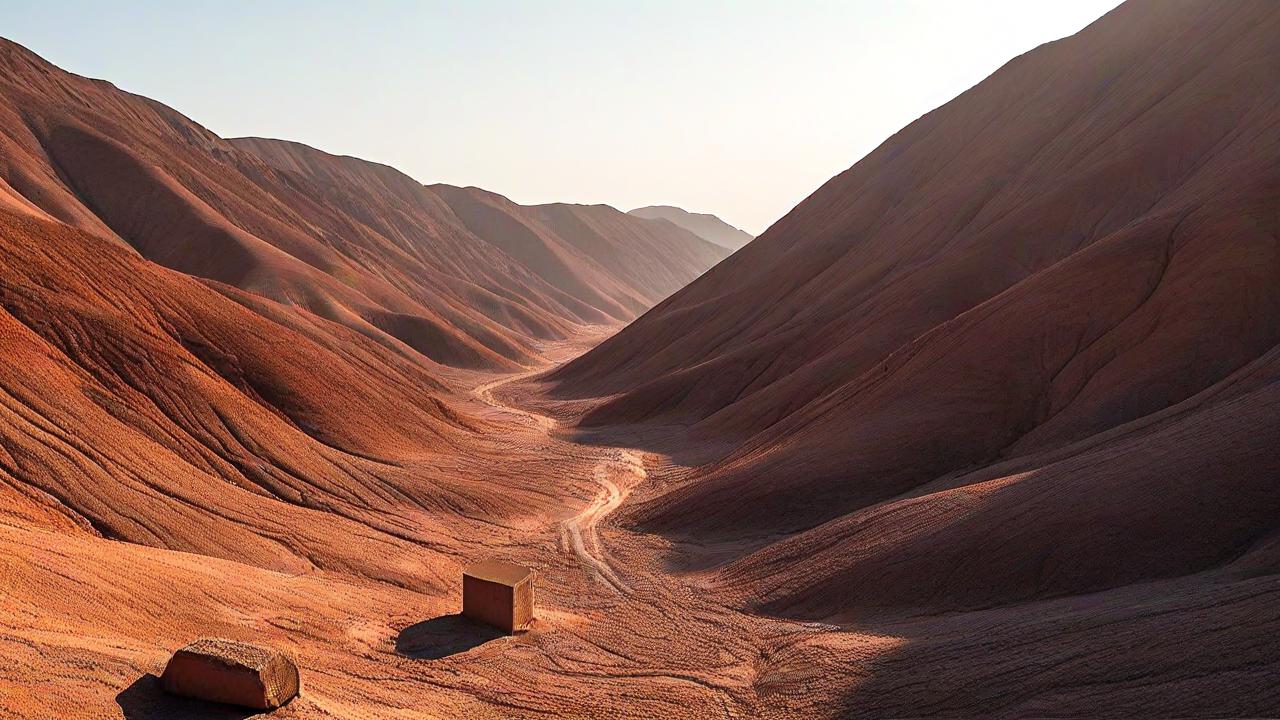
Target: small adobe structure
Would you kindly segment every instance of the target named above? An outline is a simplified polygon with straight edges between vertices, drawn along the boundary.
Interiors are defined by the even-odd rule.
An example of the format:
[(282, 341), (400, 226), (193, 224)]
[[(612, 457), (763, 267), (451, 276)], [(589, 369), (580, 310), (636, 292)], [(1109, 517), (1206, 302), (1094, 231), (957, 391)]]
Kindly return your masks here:
[(469, 565), (463, 571), (463, 615), (473, 620), (494, 626), (508, 633), (513, 633), (527, 628), (534, 618), (534, 586), (535, 572), (531, 568), (498, 560), (489, 560)]
[(163, 690), (172, 694), (259, 710), (271, 710), (282, 706), (298, 694), (300, 686), (298, 669), (294, 661), (282, 651), (222, 638), (201, 638), (176, 651), (160, 677)]

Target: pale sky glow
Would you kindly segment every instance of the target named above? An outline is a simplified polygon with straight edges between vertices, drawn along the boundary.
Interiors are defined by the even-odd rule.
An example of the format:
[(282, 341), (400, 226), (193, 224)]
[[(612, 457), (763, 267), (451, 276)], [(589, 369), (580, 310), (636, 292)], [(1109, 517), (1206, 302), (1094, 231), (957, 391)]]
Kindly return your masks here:
[(712, 1), (384, 2), (143, 2), (120, 3), (0, 0), (0, 34), (79, 74), (101, 78), (174, 107), (223, 136), (255, 135), (296, 140), (333, 152), (389, 163), (422, 181), (481, 186), (523, 203), (559, 201), (608, 204), (624, 209), (661, 202), (716, 215), (757, 234), (837, 172), (846, 168), (908, 122), (962, 92), (1017, 54), (1076, 31), (1118, 4), (1118, 0), (974, 0)]

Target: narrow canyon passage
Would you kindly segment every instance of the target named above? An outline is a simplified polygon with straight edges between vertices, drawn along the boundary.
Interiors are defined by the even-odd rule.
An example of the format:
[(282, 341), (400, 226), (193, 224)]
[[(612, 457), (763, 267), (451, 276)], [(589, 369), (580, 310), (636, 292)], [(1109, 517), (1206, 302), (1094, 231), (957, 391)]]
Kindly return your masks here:
[[(226, 635), (267, 641), (298, 654), (303, 694), (278, 715), (287, 718), (501, 717), (738, 718), (878, 717), (909, 714), (922, 707), (1011, 716), (1050, 713), (1057, 697), (1131, 708), (1149, 682), (1174, 682), (1196, 668), (1189, 657), (1220, 658), (1238, 631), (1265, 637), (1277, 628), (1262, 607), (1280, 600), (1276, 576), (1174, 579), (1105, 593), (1014, 605), (969, 613), (909, 613), (841, 626), (760, 616), (726, 603), (726, 594), (707, 590), (708, 575), (674, 572), (666, 562), (667, 540), (614, 526), (617, 509), (687, 473), (662, 455), (618, 444), (574, 442), (533, 400), (504, 392), (540, 370), (472, 377), (471, 393), (483, 419), (495, 423), (476, 445), (478, 455), (501, 451), (502, 463), (459, 467), (458, 472), (479, 477), (495, 498), (511, 494), (549, 509), (521, 513), (468, 512), (467, 519), (435, 528), (432, 543), (380, 543), (369, 553), (381, 565), (393, 558), (404, 570), (392, 583), (355, 571), (321, 567), (303, 572), (271, 571), (245, 563), (15, 524), (1, 524), (0, 636), (13, 650), (8, 668), (0, 668), (0, 710), (16, 716), (54, 701), (66, 718), (99, 718), (113, 705), (128, 720), (156, 720), (201, 710), (158, 693), (154, 678), (172, 649), (202, 635)], [(538, 569), (538, 621), (532, 632), (501, 638), (458, 621), (458, 576), (447, 570), (484, 557), (506, 558)], [(336, 547), (379, 535), (371, 521), (327, 538)], [(1091, 669), (1099, 665), (1132, 669), (1129, 680), (1098, 685)], [(1234, 631), (1206, 643), (1195, 629), (1229, 617)], [(1238, 679), (1270, 672), (1249, 652), (1239, 655)], [(1115, 639), (1158, 637), (1161, 641), (1136, 655)], [(1149, 673), (1137, 672), (1161, 657), (1180, 658)], [(1054, 662), (1025, 665), (1027, 647)]]
[[(0, 540), (9, 549), (0, 586), (0, 638), (21, 651), (0, 675), (0, 709), (19, 715), (47, 701), (41, 692), (55, 692), (67, 718), (101, 718), (113, 706), (128, 720), (151, 720), (201, 711), (200, 706), (159, 693), (155, 678), (172, 648), (201, 635), (234, 636), (272, 643), (297, 654), (303, 693), (277, 715), (284, 718), (499, 717), (813, 717), (822, 703), (836, 701), (854, 667), (893, 642), (796, 622), (757, 617), (718, 603), (695, 583), (666, 571), (654, 540), (611, 527), (612, 515), (665, 459), (628, 448), (576, 443), (562, 437), (553, 419), (504, 398), (503, 389), (537, 371), (475, 377), (472, 393), (481, 417), (497, 427), (477, 444), (478, 453), (501, 447), (505, 461), (485, 479), (496, 496), (508, 492), (529, 498), (523, 467), (540, 479), (532, 491), (560, 510), (528, 515), (478, 515), (442, 528), (434, 544), (393, 549), (406, 571), (393, 584), (358, 572), (319, 568), (297, 573), (270, 571), (242, 563), (80, 535), (51, 542), (51, 531), (0, 524)], [(532, 631), (514, 637), (496, 636), (458, 619), (458, 578), (448, 572), (438, 581), (418, 571), (451, 563), (456, 567), (483, 557), (510, 559), (538, 569), (538, 619)], [(336, 547), (375, 532), (371, 525), (329, 538)], [(110, 589), (96, 598), (74, 590), (84, 586)], [(45, 678), (37, 687), (24, 678)]]
[[(544, 409), (547, 404), (526, 381), (542, 370), (490, 379), (476, 387), (475, 396), (492, 409), (516, 417), (533, 433), (568, 443), (562, 450), (580, 458), (581, 475), (594, 481), (592, 498), (566, 497), (565, 516), (556, 527), (544, 527), (531, 543), (550, 551), (547, 534), (559, 532), (554, 551), (572, 564), (547, 572), (546, 622), (529, 637), (544, 671), (596, 698), (612, 717), (642, 717), (658, 712), (668, 717), (879, 717), (909, 714), (923, 707), (1009, 717), (1052, 713), (1058, 697), (1081, 703), (1112, 703), (1138, 712), (1148, 682), (1176, 684), (1194, 667), (1189, 648), (1209, 656), (1232, 641), (1230, 633), (1206, 644), (1186, 617), (1209, 618), (1221, 611), (1239, 619), (1238, 631), (1267, 632), (1274, 622), (1256, 609), (1280, 598), (1280, 582), (1273, 577), (1239, 579), (1229, 575), (1207, 585), (1192, 576), (1098, 593), (958, 613), (906, 608), (873, 613), (865, 623), (854, 620), (842, 625), (761, 616), (734, 605), (723, 584), (708, 592), (715, 571), (675, 572), (666, 558), (671, 549), (668, 540), (616, 527), (611, 520), (623, 504), (670, 483), (699, 480), (667, 455), (628, 446), (626, 432), (609, 445), (607, 433), (592, 433), (590, 444), (576, 443)], [(1089, 667), (1134, 667), (1131, 679), (1098, 686)], [(1163, 640), (1140, 654), (1115, 643), (1116, 637), (1143, 637), (1156, 626)], [(1241, 677), (1263, 677), (1271, 670), (1244, 656), (1239, 662)], [(1028, 648), (1057, 661), (1045, 666), (1020, 666)], [(540, 707), (531, 692), (525, 710)], [(1161, 666), (1158, 657), (1183, 658)], [(1029, 685), (1049, 690), (1025, 692)]]
[[(659, 540), (613, 527), (610, 516), (636, 491), (644, 489), (652, 471), (660, 475), (677, 470), (665, 456), (595, 439), (589, 444), (571, 441), (556, 419), (504, 391), (546, 370), (550, 366), (480, 379), (471, 394), (493, 412), (514, 420), (519, 428), (503, 435), (512, 451), (564, 453), (574, 457), (581, 478), (592, 481), (593, 497), (563, 496), (564, 509), (558, 522), (537, 528), (521, 544), (541, 549), (541, 555), (523, 555), (528, 563), (540, 568), (538, 592), (539, 619), (533, 631), (511, 643), (535, 650), (541, 669), (511, 667), (512, 674), (532, 673), (527, 696), (520, 683), (508, 684), (508, 702), (534, 712), (545, 707), (545, 683), (570, 684), (616, 717), (743, 717), (815, 715), (822, 705), (836, 702), (853, 667), (895, 644), (891, 638), (835, 631), (834, 626), (761, 617), (716, 602), (695, 577), (682, 577), (666, 569)], [(583, 340), (541, 349), (559, 362), (585, 350)], [(512, 659), (476, 649), (474, 662), (507, 664)], [(470, 667), (472, 658), (459, 657), (451, 660)]]
[[(614, 571), (605, 555), (597, 533), (597, 526), (623, 503), (634, 485), (645, 480), (647, 475), (642, 457), (632, 450), (602, 448), (605, 454), (591, 470), (591, 478), (601, 486), (594, 499), (581, 511), (562, 521), (560, 547), (571, 552), (586, 566), (592, 568), (596, 578), (618, 593), (631, 592)], [(526, 419), (538, 428), (549, 432), (557, 427), (556, 421), (548, 415), (524, 409), (502, 401), (494, 392), (504, 386), (527, 379), (547, 369), (537, 368), (480, 384), (472, 391), (475, 396), (490, 407)]]

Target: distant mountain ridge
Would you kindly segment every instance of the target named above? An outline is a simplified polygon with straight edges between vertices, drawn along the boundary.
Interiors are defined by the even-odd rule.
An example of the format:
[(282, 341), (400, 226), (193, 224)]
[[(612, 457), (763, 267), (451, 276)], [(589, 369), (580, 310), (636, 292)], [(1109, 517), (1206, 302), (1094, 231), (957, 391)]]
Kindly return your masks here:
[[(467, 368), (509, 369), (533, 362), (540, 342), (565, 337), (577, 325), (629, 321), (722, 259), (725, 251), (680, 228), (646, 222), (618, 211), (570, 206), (562, 215), (584, 214), (575, 222), (490, 198), (486, 211), (456, 192), (452, 202), (392, 167), (329, 154), (297, 143), (256, 138), (224, 139), (160, 103), (61, 70), (22, 47), (0, 39), (0, 207), (68, 225), (133, 250), (159, 265), (304, 309), (398, 350), (415, 352), (443, 365)], [(482, 212), (488, 219), (473, 226), (521, 240), (502, 244), (472, 231), (464, 215)], [(573, 239), (559, 236), (553, 224), (575, 234)]]
[(652, 205), (630, 210), (628, 214), (641, 218), (666, 220), (693, 233), (703, 239), (735, 252), (756, 237), (727, 223), (715, 215), (704, 213), (694, 213), (671, 205)]

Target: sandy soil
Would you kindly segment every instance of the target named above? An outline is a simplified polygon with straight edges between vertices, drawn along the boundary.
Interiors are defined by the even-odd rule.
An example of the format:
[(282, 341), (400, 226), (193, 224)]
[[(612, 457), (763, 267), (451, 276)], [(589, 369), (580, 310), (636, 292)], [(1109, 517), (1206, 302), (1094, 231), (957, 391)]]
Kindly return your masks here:
[[(724, 603), (728, 593), (708, 592), (709, 574), (672, 572), (664, 557), (704, 551), (615, 527), (615, 510), (689, 472), (664, 454), (568, 440), (555, 422), (524, 403), (519, 375), (475, 376), (473, 412), (502, 427), (490, 438), (514, 465), (557, 467), (563, 478), (536, 485), (554, 511), (514, 522), (448, 525), (440, 546), (454, 562), (424, 551), (418, 567), (443, 581), (385, 583), (355, 572), (314, 569), (291, 573), (50, 529), (10, 518), (0, 525), (0, 716), (19, 718), (243, 718), (217, 708), (164, 697), (153, 680), (172, 650), (201, 635), (219, 635), (282, 647), (297, 653), (304, 683), (300, 698), (273, 716), (285, 718), (577, 717), (582, 718), (786, 718), (1047, 713), (1055, 709), (1122, 708), (1127, 715), (1176, 715), (1179, 707), (1206, 707), (1204, 694), (1228, 680), (1240, 689), (1233, 707), (1258, 709), (1279, 700), (1269, 645), (1245, 640), (1274, 635), (1280, 580), (1243, 569), (1210, 582), (1179, 580), (1111, 592), (964, 614), (846, 618), (843, 625), (759, 616)], [(531, 632), (502, 637), (459, 619), (456, 575), (441, 570), (483, 557), (513, 558), (539, 570), (538, 617)], [(511, 469), (493, 468), (491, 483), (517, 489)], [(546, 348), (552, 358), (581, 347)]]
[[(5, 564), (0, 593), (0, 656), (0, 715), (7, 717), (125, 718), (224, 717), (218, 709), (165, 698), (153, 681), (171, 651), (199, 635), (217, 635), (281, 646), (298, 653), (304, 691), (279, 717), (604, 717), (752, 717), (769, 711), (780, 716), (812, 717), (839, 694), (860, 663), (896, 644), (891, 638), (826, 631), (817, 625), (758, 617), (718, 604), (688, 580), (667, 574), (653, 553), (655, 541), (612, 528), (610, 516), (645, 481), (648, 464), (662, 471), (665, 459), (620, 448), (572, 443), (556, 435), (552, 420), (494, 392), (529, 373), (484, 378), (474, 386), (475, 414), (505, 425), (494, 441), (508, 448), (513, 463), (530, 459), (564, 468), (565, 482), (541, 488), (561, 506), (561, 512), (513, 523), (453, 527), (446, 551), (462, 561), (503, 556), (539, 569), (538, 618), (531, 632), (502, 638), (457, 618), (458, 587), (399, 586), (351, 573), (322, 570), (274, 572), (239, 563), (60, 532), (7, 518), (0, 528)], [(816, 686), (805, 679), (816, 673), (841, 680)]]
[[(597, 525), (622, 504), (634, 483), (644, 480), (648, 476), (642, 458), (634, 452), (617, 448), (610, 456), (600, 459), (590, 473), (600, 488), (594, 499), (584, 509), (561, 522), (560, 547), (572, 552), (585, 566), (592, 569), (596, 578), (618, 593), (630, 592), (606, 559), (597, 532)], [(525, 420), (545, 432), (557, 428), (557, 421), (548, 415), (506, 403), (496, 396), (495, 391), (505, 386), (522, 381), (543, 371), (543, 367), (484, 382), (472, 391), (474, 396), (490, 407)]]

